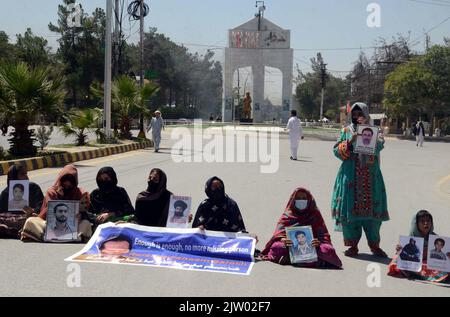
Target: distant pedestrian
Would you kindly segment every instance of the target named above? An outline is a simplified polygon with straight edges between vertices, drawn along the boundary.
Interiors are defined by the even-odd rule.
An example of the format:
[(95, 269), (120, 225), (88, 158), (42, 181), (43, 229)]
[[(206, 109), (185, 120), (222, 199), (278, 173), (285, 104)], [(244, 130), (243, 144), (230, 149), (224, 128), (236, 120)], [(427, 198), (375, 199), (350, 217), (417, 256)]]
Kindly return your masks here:
[(163, 119), (159, 110), (158, 110), (154, 112), (155, 116), (155, 117), (152, 118), (147, 132), (151, 131), (152, 129), (152, 139), (154, 143), (155, 148), (155, 152), (159, 152), (161, 137), (161, 131), (164, 130), (164, 123)]
[(304, 139), (303, 132), (300, 119), (297, 116), (297, 111), (292, 109), (291, 113), (291, 117), (288, 122), (286, 128), (289, 132), (290, 144), (291, 154), (290, 159), (293, 160), (297, 160), (297, 155), (299, 143), (300, 139)]
[(416, 137), (416, 145), (418, 148), (419, 144), (422, 148), (423, 146), (423, 145), (425, 137), (425, 129), (422, 121), (418, 121), (416, 125), (414, 127), (413, 131)]

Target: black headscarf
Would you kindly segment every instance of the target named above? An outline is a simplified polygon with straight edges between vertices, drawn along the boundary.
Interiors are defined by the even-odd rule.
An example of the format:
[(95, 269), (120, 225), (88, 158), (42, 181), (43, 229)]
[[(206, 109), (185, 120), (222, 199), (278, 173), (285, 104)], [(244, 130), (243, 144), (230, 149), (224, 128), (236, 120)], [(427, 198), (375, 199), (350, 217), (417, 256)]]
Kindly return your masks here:
[[(195, 228), (202, 225), (208, 230), (228, 232), (238, 232), (246, 230), (240, 210), (236, 202), (225, 194), (225, 187), (223, 181), (219, 178), (215, 176), (208, 180), (205, 185), (205, 192), (208, 198), (201, 203), (197, 210), (192, 227)], [(223, 184), (221, 189), (212, 190), (212, 183), (216, 180), (220, 181)]]
[[(227, 197), (225, 193), (225, 186), (223, 181), (219, 178), (215, 176), (214, 176), (207, 181), (205, 185), (205, 193), (207, 196), (212, 202), (221, 203), (225, 201)], [(222, 184), (221, 188), (215, 189), (213, 192), (212, 188), (212, 184), (214, 181), (218, 181)]]
[(159, 183), (155, 186), (149, 183), (148, 189), (138, 194), (135, 205), (136, 209), (135, 214), (137, 222), (141, 225), (159, 227), (165, 227), (167, 222), (171, 192), (167, 190), (167, 176), (161, 169), (155, 168), (149, 173), (157, 172), (159, 175)]
[[(91, 193), (90, 198), (91, 201), (90, 212), (96, 215), (108, 212), (114, 212), (117, 217), (133, 214), (134, 210), (128, 195), (125, 189), (117, 186), (118, 182), (117, 175), (112, 167), (104, 167), (99, 170), (96, 180), (98, 188)], [(105, 183), (100, 180), (101, 174), (107, 174), (111, 179), (111, 183)]]
[(7, 174), (7, 185), (9, 186), (10, 181), (17, 180), (18, 180), (19, 174), (25, 172), (27, 169), (25, 165), (17, 165), (15, 164), (10, 167)]
[(118, 181), (116, 173), (112, 167), (102, 167), (98, 172), (96, 179), (97, 184), (99, 187), (100, 189), (101, 185), (100, 176), (103, 174), (107, 174), (111, 179), (112, 184), (115, 188), (116, 185), (117, 187)]

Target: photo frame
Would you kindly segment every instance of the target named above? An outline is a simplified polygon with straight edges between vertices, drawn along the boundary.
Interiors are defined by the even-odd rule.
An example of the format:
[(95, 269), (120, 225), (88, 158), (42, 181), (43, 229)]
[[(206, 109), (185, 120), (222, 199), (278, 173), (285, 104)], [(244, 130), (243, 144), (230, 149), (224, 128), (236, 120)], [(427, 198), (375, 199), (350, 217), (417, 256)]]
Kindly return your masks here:
[(315, 248), (311, 245), (314, 238), (311, 226), (301, 226), (297, 227), (292, 227), (286, 228), (286, 237), (294, 243), (289, 249), (290, 258), (292, 264), (311, 263), (317, 261), (317, 253)]
[(377, 126), (363, 125), (358, 125), (357, 130), (357, 137), (356, 144), (354, 152), (357, 153), (370, 155), (374, 155), (376, 151), (379, 129)]
[(44, 241), (49, 242), (71, 242), (80, 241), (78, 234), (78, 223), (79, 205), (79, 201), (59, 201), (56, 200), (48, 202), (47, 223), (45, 232)]
[(24, 207), (29, 206), (29, 180), (13, 180), (9, 182), (8, 189), (9, 189), (8, 202), (8, 211), (22, 211)]
[(166, 227), (171, 228), (187, 228), (189, 223), (189, 216), (191, 208), (192, 198), (188, 196), (179, 196), (171, 195), (169, 206), (168, 218), (167, 220)]

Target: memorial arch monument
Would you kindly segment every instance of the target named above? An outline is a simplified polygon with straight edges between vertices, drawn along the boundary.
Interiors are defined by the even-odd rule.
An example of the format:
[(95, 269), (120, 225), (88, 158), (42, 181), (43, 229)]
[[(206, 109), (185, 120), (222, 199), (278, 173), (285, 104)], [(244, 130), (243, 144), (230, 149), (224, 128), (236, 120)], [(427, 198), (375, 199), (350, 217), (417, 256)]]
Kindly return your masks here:
[(225, 58), (224, 67), (222, 117), (224, 122), (228, 122), (232, 121), (234, 108), (233, 91), (233, 75), (235, 71), (241, 68), (250, 67), (253, 75), (253, 91), (249, 90), (252, 100), (252, 118), (254, 123), (261, 123), (263, 119), (262, 111), (264, 103), (265, 67), (272, 67), (280, 70), (282, 74), (282, 110), (281, 115), (283, 122), (286, 122), (289, 116), (289, 112), (292, 108), (292, 83), (293, 61), (293, 50), (290, 46), (290, 30), (285, 30), (266, 19), (260, 14), (260, 15), (236, 28), (230, 30), (228, 35), (229, 43), (227, 48), (225, 48)]

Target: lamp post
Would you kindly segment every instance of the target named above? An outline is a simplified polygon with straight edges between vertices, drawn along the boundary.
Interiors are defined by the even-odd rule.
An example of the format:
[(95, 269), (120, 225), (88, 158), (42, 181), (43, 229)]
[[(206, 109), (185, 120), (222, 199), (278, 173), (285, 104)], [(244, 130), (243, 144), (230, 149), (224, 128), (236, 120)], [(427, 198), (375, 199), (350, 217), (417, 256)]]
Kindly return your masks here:
[(103, 124), (104, 132), (107, 139), (111, 139), (111, 72), (112, 44), (112, 36), (111, 32), (112, 26), (112, 0), (107, 0), (106, 5), (106, 14), (105, 49), (105, 60), (104, 83), (104, 111), (103, 118), (104, 116)]

